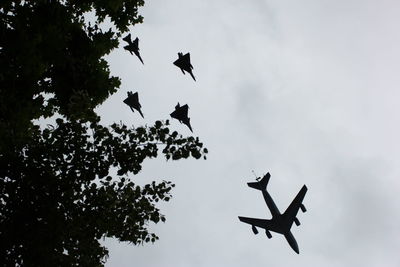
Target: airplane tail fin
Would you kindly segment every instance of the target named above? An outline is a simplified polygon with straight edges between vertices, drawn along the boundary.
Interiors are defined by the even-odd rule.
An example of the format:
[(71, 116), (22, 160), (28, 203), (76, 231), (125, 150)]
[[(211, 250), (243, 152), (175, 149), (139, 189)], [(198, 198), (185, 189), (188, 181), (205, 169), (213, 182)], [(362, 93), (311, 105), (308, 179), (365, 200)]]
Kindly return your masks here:
[(251, 182), (247, 183), (249, 187), (259, 190), (266, 190), (268, 182), (269, 182), (270, 177), (270, 173), (268, 173), (259, 181), (255, 182)]

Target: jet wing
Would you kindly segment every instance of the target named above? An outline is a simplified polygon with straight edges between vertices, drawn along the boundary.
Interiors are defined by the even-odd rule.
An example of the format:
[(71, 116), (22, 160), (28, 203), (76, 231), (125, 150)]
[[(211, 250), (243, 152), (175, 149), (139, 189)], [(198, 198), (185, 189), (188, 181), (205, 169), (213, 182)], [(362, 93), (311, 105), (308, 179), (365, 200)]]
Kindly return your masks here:
[(128, 51), (132, 54), (133, 51), (134, 53), (134, 47), (133, 49), (132, 44), (129, 44), (123, 47), (123, 48)]
[(191, 53), (188, 53), (186, 54), (182, 57), (185, 61), (189, 67), (189, 70), (193, 69), (193, 66), (191, 65), (190, 54)]
[(139, 103), (138, 94), (138, 92), (135, 92), (132, 96), (132, 100), (135, 102)]
[(302, 204), (302, 202), (304, 198), (307, 191), (307, 189), (306, 185), (304, 185), (296, 196), (292, 202), (283, 214), (283, 215), (285, 219), (289, 225), (289, 230), (291, 226), (296, 218), (296, 216)]
[(182, 56), (182, 58), (183, 60), (189, 63), (190, 63), (190, 53), (188, 53)]
[(137, 103), (139, 103), (138, 94), (136, 91), (135, 93), (128, 96), (123, 102), (128, 105), (130, 106), (134, 106)]
[(188, 53), (180, 57), (175, 61), (174, 60), (173, 64), (180, 68), (188, 69), (189, 72), (192, 67), (190, 61), (190, 53)]
[(133, 41), (133, 46), (134, 44), (135, 48), (137, 48), (138, 51), (139, 49), (139, 39), (137, 38)]
[(122, 101), (129, 106), (131, 106), (131, 100), (128, 96), (125, 100)]
[(131, 43), (131, 34), (129, 33), (128, 35), (123, 38), (123, 40), (129, 43)]
[(183, 106), (181, 106), (171, 113), (170, 116), (179, 120), (185, 120), (183, 119), (188, 118), (188, 105), (186, 104)]
[(176, 110), (171, 113), (170, 114), (171, 117), (176, 119), (180, 120), (180, 115), (179, 110)]
[(183, 57), (182, 57), (180, 58), (179, 58), (175, 61), (173, 63), (174, 65), (180, 68), (182, 68), (184, 65)]
[(188, 105), (186, 104), (180, 107), (180, 112), (183, 116), (187, 118), (188, 116)]
[(278, 233), (282, 233), (281, 229), (273, 220), (261, 219), (244, 217), (238, 216), (239, 220), (245, 223), (268, 230), (273, 231)]

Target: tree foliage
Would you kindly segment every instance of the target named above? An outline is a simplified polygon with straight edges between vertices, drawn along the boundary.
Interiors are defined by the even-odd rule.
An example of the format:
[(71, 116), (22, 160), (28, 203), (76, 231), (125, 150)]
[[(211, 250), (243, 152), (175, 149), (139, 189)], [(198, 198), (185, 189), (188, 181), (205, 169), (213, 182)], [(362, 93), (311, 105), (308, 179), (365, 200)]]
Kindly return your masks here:
[[(109, 53), (118, 46), (118, 38), (129, 26), (142, 21), (142, 17), (138, 13), (138, 8), (145, 3), (141, 0), (104, 0), (100, 1), (62, 0), (41, 0), (31, 1), (5, 0), (0, 2), (0, 68), (1, 72), (0, 79), (1, 96), (0, 111), (2, 118), (1, 123), (10, 123), (2, 126), (19, 131), (13, 134), (22, 134), (33, 119), (43, 116), (48, 117), (58, 112), (68, 117), (72, 116), (78, 110), (70, 110), (70, 102), (72, 97), (76, 95), (86, 95), (85, 104), (80, 111), (90, 112), (95, 107), (102, 102), (120, 86), (119, 78), (110, 76), (108, 65), (103, 56)], [(106, 17), (111, 19), (111, 24), (105, 29), (101, 23)], [(85, 22), (85, 18), (89, 13), (94, 19), (94, 23)], [(44, 93), (52, 96), (49, 100), (45, 102)]]
[[(205, 156), (207, 152), (198, 138), (183, 136), (168, 128), (168, 122), (157, 121), (153, 126), (130, 128), (123, 124), (114, 124), (109, 127), (101, 125), (93, 109), (119, 88), (119, 78), (110, 76), (108, 64), (103, 57), (118, 46), (118, 38), (129, 26), (143, 21), (137, 10), (145, 2), (138, 0), (103, 0), (97, 1), (59, 0), (15, 1), (5, 0), (0, 2), (0, 210), (0, 258), (6, 266), (98, 266), (104, 264), (108, 250), (99, 243), (100, 238), (112, 237), (135, 244), (153, 242), (159, 238), (147, 230), (148, 222), (165, 221), (165, 217), (154, 204), (159, 201), (168, 201), (173, 184), (169, 181), (153, 182), (139, 187), (130, 176), (141, 171), (143, 161), (147, 158), (155, 158), (160, 153), (168, 160), (177, 160), (192, 157), (198, 159)], [(40, 127), (34, 123), (35, 119), (52, 116), (56, 114), (62, 115), (52, 126)], [(111, 27), (104, 29), (101, 24), (108, 17), (111, 21)], [(84, 20), (90, 11), (95, 21), (90, 24)]]
[[(37, 133), (14, 158), (2, 158), (1, 165), (2, 189), (1, 202), (6, 204), (1, 209), (2, 220), (1, 225), (1, 236), (5, 254), (1, 257), (11, 263), (21, 256), (21, 263), (25, 262), (39, 266), (48, 263), (55, 266), (64, 265), (92, 266), (97, 264), (107, 255), (105, 249), (100, 246), (98, 240), (103, 237), (115, 237), (122, 241), (129, 241), (135, 244), (156, 241), (157, 236), (147, 232), (147, 222), (165, 221), (165, 218), (153, 204), (160, 200), (168, 201), (173, 184), (165, 181), (158, 183), (153, 182), (142, 187), (138, 186), (126, 176), (130, 173), (139, 173), (143, 159), (156, 157), (159, 151), (159, 143), (165, 144), (162, 153), (166, 158), (178, 159), (192, 156), (199, 159), (202, 155), (202, 142), (192, 137), (184, 138), (175, 131), (171, 133), (169, 129), (158, 120), (154, 126), (129, 129), (124, 125), (113, 124), (110, 128), (94, 123), (75, 122), (58, 119), (56, 126), (43, 129), (35, 128)], [(112, 166), (116, 168), (118, 174), (113, 177), (108, 174)]]

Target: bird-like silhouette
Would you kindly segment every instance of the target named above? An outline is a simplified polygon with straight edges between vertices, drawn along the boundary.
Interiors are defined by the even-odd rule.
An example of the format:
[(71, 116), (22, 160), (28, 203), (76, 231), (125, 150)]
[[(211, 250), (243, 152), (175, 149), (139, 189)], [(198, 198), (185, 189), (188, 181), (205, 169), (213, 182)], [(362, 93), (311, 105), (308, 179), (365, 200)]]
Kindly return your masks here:
[(145, 118), (144, 117), (141, 111), (141, 106), (139, 102), (138, 94), (137, 92), (133, 93), (129, 91), (127, 94), (128, 94), (128, 96), (123, 102), (129, 106), (134, 113), (134, 109), (136, 109), (140, 114), (143, 118)]
[(124, 50), (125, 49), (131, 53), (133, 56), (133, 53), (137, 56), (142, 63), (143, 65), (144, 63), (140, 55), (139, 50), (139, 45), (138, 47), (139, 40), (137, 36), (133, 43), (131, 39), (131, 35), (130, 33), (122, 39), (128, 43), (128, 45), (124, 46)]
[(184, 124), (187, 125), (191, 132), (193, 132), (190, 123), (190, 119), (188, 116), (188, 110), (189, 108), (187, 104), (180, 106), (179, 101), (178, 103), (175, 107), (175, 111), (173, 111), (170, 115), (171, 117), (176, 119), (180, 121), (179, 122)]
[(177, 60), (173, 62), (173, 64), (180, 68), (184, 75), (185, 73), (185, 71), (189, 73), (194, 80), (196, 81), (196, 80), (192, 72), (193, 66), (191, 65), (190, 58), (190, 53), (183, 55), (183, 53), (179, 52), (178, 54), (178, 58)]

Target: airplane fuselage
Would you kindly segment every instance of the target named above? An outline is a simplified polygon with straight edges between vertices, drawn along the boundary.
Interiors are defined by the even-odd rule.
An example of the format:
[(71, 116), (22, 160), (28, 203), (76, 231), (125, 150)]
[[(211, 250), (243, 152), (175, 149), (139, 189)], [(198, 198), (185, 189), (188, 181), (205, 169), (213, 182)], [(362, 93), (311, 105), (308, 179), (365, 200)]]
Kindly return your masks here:
[(278, 219), (278, 218), (281, 214), (279, 210), (267, 190), (263, 190), (262, 193), (265, 201), (274, 219)]
[(298, 227), (300, 223), (296, 216), (300, 208), (304, 213), (306, 210), (302, 202), (307, 191), (307, 187), (304, 185), (288, 207), (282, 214), (279, 210), (272, 198), (267, 189), (268, 182), (270, 178), (270, 174), (268, 173), (261, 178), (257, 178), (257, 182), (248, 182), (247, 185), (253, 189), (260, 190), (264, 198), (266, 204), (271, 213), (272, 217), (271, 219), (261, 219), (238, 216), (239, 220), (252, 226), (254, 234), (258, 233), (257, 227), (265, 229), (265, 232), (268, 238), (272, 238), (271, 231), (284, 235), (291, 248), (297, 253), (299, 254), (299, 250), (297, 242), (290, 230), (294, 222)]
[(287, 241), (293, 250), (298, 254), (299, 254), (299, 250), (297, 242), (290, 230), (288, 230), (288, 232), (284, 234), (285, 237)]
[(282, 233), (293, 250), (298, 254), (299, 254), (299, 250), (297, 242), (290, 230), (291, 229), (287, 226), (287, 222), (284, 219), (275, 203), (270, 195), (267, 190), (262, 190), (262, 193), (265, 201), (271, 213), (273, 218), (271, 219), (275, 221), (275, 222), (283, 227), (284, 232)]

